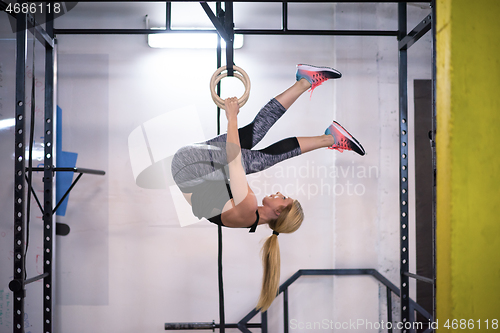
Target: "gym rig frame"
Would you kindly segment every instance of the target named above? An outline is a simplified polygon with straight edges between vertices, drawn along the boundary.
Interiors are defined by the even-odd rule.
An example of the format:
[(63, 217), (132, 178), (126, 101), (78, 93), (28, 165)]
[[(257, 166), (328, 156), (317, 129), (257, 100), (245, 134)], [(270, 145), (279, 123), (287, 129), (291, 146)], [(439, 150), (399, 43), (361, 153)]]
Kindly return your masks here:
[[(56, 60), (55, 47), (56, 41), (55, 36), (59, 34), (85, 34), (89, 35), (120, 34), (185, 33), (189, 30), (171, 29), (171, 2), (166, 2), (166, 26), (165, 30), (141, 29), (54, 29), (51, 14), (47, 12), (45, 30), (28, 14), (16, 14), (16, 68), (15, 153), (14, 224), (14, 278), (9, 285), (14, 294), (13, 333), (24, 333), (24, 301), (27, 284), (43, 279), (43, 333), (54, 333), (53, 307), (55, 276), (55, 245), (56, 225), (53, 206), (55, 193), (54, 171), (66, 171), (80, 173), (66, 194), (71, 190), (83, 173), (104, 175), (104, 171), (72, 168), (59, 168), (54, 165), (54, 135), (56, 122), (54, 117), (56, 80), (55, 76)], [(288, 333), (288, 287), (302, 275), (370, 275), (386, 286), (387, 292), (388, 321), (392, 321), (392, 292), (401, 298), (401, 322), (413, 323), (415, 310), (431, 321), (433, 316), (409, 298), (409, 278), (413, 278), (433, 285), (434, 303), (435, 309), (435, 277), (423, 277), (409, 272), (408, 141), (408, 63), (407, 50), (431, 29), (433, 34), (432, 78), (433, 84), (432, 139), (433, 168), (435, 173), (435, 147), (434, 143), (435, 123), (436, 56), (435, 52), (435, 0), (428, 1), (433, 11), (411, 31), (407, 33), (407, 4), (410, 0), (377, 1), (306, 1), (310, 2), (353, 2), (398, 3), (398, 31), (372, 30), (288, 30), (288, 3), (301, 1), (287, 1), (275, 1), (282, 3), (282, 28), (273, 30), (245, 29), (235, 29), (232, 20), (232, 1), (225, 1), (225, 13), (221, 7), (221, 2), (217, 2), (217, 15), (212, 13), (206, 2), (200, 2), (221, 37), (225, 39), (227, 47), (226, 52), (228, 75), (232, 75), (233, 55), (232, 40), (234, 33), (252, 35), (390, 36), (397, 37), (399, 60), (398, 66), (399, 82), (399, 152), (400, 254), (400, 289), (374, 269), (352, 269), (300, 270), (279, 287), (279, 293), (284, 293), (284, 332)], [(26, 109), (24, 103), (26, 96), (25, 86), (26, 78), (27, 41), (28, 31), (32, 32), (38, 42), (45, 46), (45, 79), (44, 168), (32, 168), (31, 164), (26, 166), (25, 156), (26, 144)], [(43, 241), (44, 261), (43, 274), (32, 278), (25, 278), (25, 257), (27, 198), (31, 193), (31, 172), (44, 170), (43, 204), (38, 203), (43, 213), (44, 232)], [(213, 329), (237, 328), (242, 332), (250, 333), (249, 328), (261, 328), (262, 332), (267, 333), (267, 312), (261, 313), (261, 323), (248, 323), (258, 312), (255, 308), (237, 324), (225, 324), (223, 306), (220, 310), (220, 324), (210, 323), (165, 323), (165, 330), (200, 329)], [(435, 184), (434, 180), (432, 233), (433, 239), (433, 266), (435, 266)], [(218, 132), (220, 132), (220, 110), (218, 110)], [(5, 1), (0, 1), (0, 9), (5, 10)], [(218, 52), (218, 67), (220, 67), (220, 42)], [(200, 31), (214, 34), (214, 29)], [(415, 331), (412, 329), (402, 329), (403, 333)], [(433, 331), (429, 327), (425, 332)]]
[[(53, 13), (47, 10), (45, 18), (45, 30), (36, 22), (35, 17), (29, 14), (22, 14), (12, 15), (16, 22), (12, 26), (16, 36), (15, 141), (14, 216), (14, 267), (13, 278), (8, 285), (13, 294), (13, 332), (18, 333), (23, 333), (25, 329), (25, 303), (26, 291), (25, 286), (36, 281), (43, 280), (43, 333), (53, 333), (53, 307), (55, 276), (55, 244), (54, 239), (56, 235), (66, 235), (69, 231), (69, 226), (55, 222), (55, 213), (77, 183), (84, 174), (105, 175), (105, 171), (82, 168), (58, 167), (54, 165), (55, 159), (55, 143), (56, 120), (54, 115), (56, 90), (56, 57), (55, 48), (56, 42), (53, 29)], [(30, 141), (32, 141), (35, 124), (35, 105), (34, 84), (32, 85), (31, 106), (31, 113), (27, 118), (26, 105), (26, 70), (28, 30), (34, 37), (34, 42), (38, 41), (45, 47), (44, 96), (44, 160), (43, 167), (32, 167), (32, 144), (26, 142), (26, 121), (30, 120), (29, 127)], [(37, 276), (26, 278), (26, 253), (28, 242), (30, 201), (32, 194), (42, 214), (43, 224), (43, 273)], [(79, 174), (54, 207), (55, 197), (55, 172), (71, 172)], [(32, 186), (32, 172), (43, 172), (43, 198), (41, 203)], [(4, 10), (7, 4), (1, 0), (0, 9)], [(25, 156), (28, 148), (29, 155), (27, 163)], [(35, 77), (35, 72), (33, 67), (32, 77), (34, 83)], [(33, 60), (36, 54), (33, 48)]]

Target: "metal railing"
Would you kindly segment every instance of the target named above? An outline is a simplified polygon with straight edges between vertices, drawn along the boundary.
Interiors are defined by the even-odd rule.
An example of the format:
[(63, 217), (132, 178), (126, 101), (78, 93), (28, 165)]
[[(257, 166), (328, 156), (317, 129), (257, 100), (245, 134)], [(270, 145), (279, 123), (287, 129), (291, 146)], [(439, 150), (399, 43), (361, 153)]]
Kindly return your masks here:
[[(387, 297), (387, 322), (392, 324), (387, 326), (387, 331), (393, 333), (392, 300), (392, 294), (400, 297), (400, 290), (384, 276), (374, 269), (303, 269), (298, 271), (293, 275), (279, 287), (278, 294), (283, 293), (283, 324), (285, 333), (289, 333), (289, 321), (288, 288), (302, 276), (359, 276), (366, 275), (371, 276), (386, 287)], [(267, 312), (261, 313), (261, 323), (248, 323), (260, 312), (256, 309), (254, 309), (236, 324), (226, 324), (226, 328), (237, 328), (244, 333), (252, 333), (248, 328), (261, 328), (262, 333), (267, 333)], [(214, 330), (219, 327), (219, 324), (213, 323), (165, 323), (165, 330), (181, 330), (210, 329)], [(430, 322), (433, 321), (432, 315), (418, 304), (414, 301), (410, 299), (410, 307), (409, 311), (411, 315), (416, 311)], [(424, 333), (432, 332), (432, 328), (427, 328)], [(414, 323), (413, 319), (408, 323)]]

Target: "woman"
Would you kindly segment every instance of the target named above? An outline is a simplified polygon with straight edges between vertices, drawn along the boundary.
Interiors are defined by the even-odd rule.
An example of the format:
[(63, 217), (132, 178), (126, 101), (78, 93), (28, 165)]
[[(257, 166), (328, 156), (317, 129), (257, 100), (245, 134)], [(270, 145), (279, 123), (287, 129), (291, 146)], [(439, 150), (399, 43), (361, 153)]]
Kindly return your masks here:
[(299, 228), (304, 218), (302, 207), (298, 201), (278, 193), (264, 197), (259, 207), (255, 194), (246, 181), (246, 175), (264, 170), (281, 161), (317, 149), (326, 147), (341, 151), (352, 150), (361, 155), (365, 154), (363, 147), (344, 128), (334, 121), (327, 129), (324, 135), (312, 137), (295, 137), (284, 139), (262, 150), (251, 150), (300, 95), (309, 89), (313, 90), (326, 80), (340, 78), (341, 74), (332, 68), (303, 65), (297, 65), (296, 83), (266, 104), (250, 124), (238, 129), (237, 116), (239, 112), (238, 102), (236, 98), (225, 99), (225, 110), (228, 123), (227, 133), (202, 143), (182, 147), (175, 155), (172, 162), (172, 174), (178, 186), (191, 206), (194, 214), (199, 218), (205, 217), (214, 224), (235, 228), (249, 228), (253, 233), (258, 225), (267, 224), (274, 232), (265, 242), (262, 252), (264, 273), (261, 293), (257, 308), (263, 311), (267, 310), (276, 296), (280, 275), (280, 257), (277, 237), (279, 233), (292, 233)]

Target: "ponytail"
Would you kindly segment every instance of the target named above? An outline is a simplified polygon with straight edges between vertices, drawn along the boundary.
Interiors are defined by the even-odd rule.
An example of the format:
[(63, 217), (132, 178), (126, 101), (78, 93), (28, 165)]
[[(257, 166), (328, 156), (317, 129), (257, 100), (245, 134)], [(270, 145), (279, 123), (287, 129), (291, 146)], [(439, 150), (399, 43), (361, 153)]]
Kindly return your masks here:
[(263, 273), (263, 278), (260, 298), (257, 305), (257, 309), (263, 311), (267, 310), (276, 296), (278, 290), (280, 278), (280, 254), (278, 236), (273, 233), (265, 242), (262, 249)]
[(295, 199), (292, 204), (284, 208), (276, 220), (270, 222), (268, 226), (273, 230), (273, 234), (266, 240), (262, 248), (263, 276), (261, 292), (259, 300), (257, 305), (257, 309), (264, 312), (269, 308), (277, 294), (280, 280), (280, 252), (278, 238), (278, 233), (292, 233), (299, 228), (304, 218), (304, 214), (300, 203)]

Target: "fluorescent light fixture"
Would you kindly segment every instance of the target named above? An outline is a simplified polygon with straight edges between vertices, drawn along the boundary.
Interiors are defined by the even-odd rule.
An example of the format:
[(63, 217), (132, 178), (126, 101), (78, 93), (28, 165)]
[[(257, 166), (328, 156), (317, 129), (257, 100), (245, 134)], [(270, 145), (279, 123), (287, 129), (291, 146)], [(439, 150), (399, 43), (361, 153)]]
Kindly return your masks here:
[(9, 128), (15, 126), (15, 118), (10, 118), (8, 119), (0, 120), (0, 130)]
[[(183, 48), (192, 49), (217, 48), (217, 33), (177, 33), (173, 32), (171, 33), (148, 34), (148, 45), (152, 48), (175, 48), (179, 49)], [(234, 34), (234, 44), (233, 42), (234, 49), (240, 49), (243, 45), (243, 35), (239, 34)], [(225, 41), (221, 38), (221, 48), (226, 48)]]

